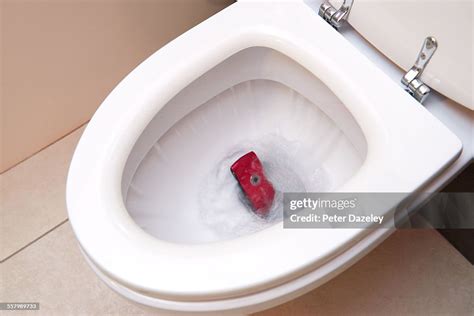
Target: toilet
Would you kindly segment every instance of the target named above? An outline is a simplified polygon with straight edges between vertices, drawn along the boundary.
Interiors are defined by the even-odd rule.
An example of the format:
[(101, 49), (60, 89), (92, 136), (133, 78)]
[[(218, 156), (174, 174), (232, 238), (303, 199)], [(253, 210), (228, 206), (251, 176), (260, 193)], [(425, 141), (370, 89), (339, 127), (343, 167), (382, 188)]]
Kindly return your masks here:
[[(295, 160), (295, 187), (308, 191), (347, 192), (405, 192), (414, 200), (420, 190), (437, 179), (461, 154), (464, 145), (457, 136), (420, 104), (430, 87), (473, 110), (472, 98), (461, 85), (444, 84), (434, 59), (450, 53), (436, 37), (438, 47), (422, 77), (411, 78), (406, 88), (391, 79), (345, 38), (321, 16), (328, 12), (318, 1), (240, 0), (177, 38), (156, 52), (136, 68), (108, 95), (87, 126), (74, 154), (67, 181), (67, 204), (70, 221), (85, 259), (98, 276), (112, 289), (135, 302), (166, 311), (216, 313), (247, 313), (259, 311), (295, 298), (333, 278), (366, 254), (393, 232), (393, 224), (377, 229), (284, 229), (280, 218), (267, 225), (256, 226), (222, 207), (204, 215), (201, 211), (227, 197), (214, 181), (216, 166), (225, 165), (229, 154), (256, 145), (270, 160), (276, 151), (281, 160)], [(342, 8), (350, 8), (349, 17), (364, 30), (369, 30), (356, 1), (345, 1)], [(402, 54), (393, 58), (403, 64), (407, 58), (414, 62), (425, 38), (437, 35), (429, 33), (420, 38), (409, 57)], [(299, 168), (313, 170), (318, 177), (303, 179)], [(375, 42), (384, 39), (378, 35), (373, 37)], [(202, 195), (203, 188), (214, 194)], [(395, 49), (387, 44), (386, 52)]]

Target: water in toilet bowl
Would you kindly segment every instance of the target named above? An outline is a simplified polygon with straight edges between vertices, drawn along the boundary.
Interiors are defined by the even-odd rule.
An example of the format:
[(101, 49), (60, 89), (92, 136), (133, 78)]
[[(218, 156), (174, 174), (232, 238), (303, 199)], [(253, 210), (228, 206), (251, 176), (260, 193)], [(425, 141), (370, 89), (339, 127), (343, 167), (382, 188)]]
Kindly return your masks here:
[[(322, 166), (308, 165), (302, 157), (309, 155), (309, 150), (297, 141), (290, 141), (276, 134), (270, 134), (260, 138), (242, 142), (229, 150), (229, 154), (218, 161), (202, 182), (198, 196), (198, 202), (200, 214), (200, 219), (222, 239), (230, 239), (259, 231), (282, 220), (283, 216), (283, 192), (305, 192), (309, 189), (322, 192), (330, 189), (330, 182), (325, 170)], [(275, 199), (267, 216), (263, 218), (255, 215), (236, 181), (229, 170), (231, 164), (250, 150), (256, 152), (262, 162), (266, 176), (273, 185), (276, 192)]]
[[(224, 91), (176, 121), (176, 109), (181, 109), (186, 102), (193, 102), (191, 98), (165, 106), (145, 130), (142, 144), (136, 145), (145, 153), (137, 161), (137, 166), (128, 168), (130, 176), (123, 187), (127, 211), (135, 222), (146, 232), (159, 239), (177, 243), (194, 244), (226, 240), (259, 231), (275, 224), (280, 225), (282, 218), (281, 196), (283, 192), (305, 192), (330, 191), (348, 179), (360, 165), (364, 158), (360, 151), (332, 119), (315, 104), (294, 90), (278, 82), (267, 80), (256, 80), (241, 83)], [(231, 165), (240, 157), (253, 150), (262, 162), (266, 176), (276, 190), (275, 202), (268, 217), (260, 218), (248, 210), (241, 195), (240, 189), (230, 170)], [(166, 128), (166, 132), (158, 132)]]

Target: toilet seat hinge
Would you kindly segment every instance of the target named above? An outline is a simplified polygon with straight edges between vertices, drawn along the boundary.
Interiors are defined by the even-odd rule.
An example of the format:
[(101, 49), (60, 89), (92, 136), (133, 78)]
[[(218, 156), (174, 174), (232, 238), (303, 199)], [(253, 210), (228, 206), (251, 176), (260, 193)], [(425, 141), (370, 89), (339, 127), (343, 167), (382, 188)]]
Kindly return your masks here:
[(430, 36), (425, 39), (422, 47), (414, 64), (408, 72), (402, 77), (401, 82), (405, 87), (407, 92), (411, 95), (418, 101), (421, 103), (426, 99), (431, 90), (420, 78), (423, 72), (436, 50), (438, 45), (436, 39)]
[(354, 0), (345, 0), (339, 9), (337, 9), (327, 0), (320, 5), (318, 14), (332, 26), (337, 29), (341, 26), (348, 16)]

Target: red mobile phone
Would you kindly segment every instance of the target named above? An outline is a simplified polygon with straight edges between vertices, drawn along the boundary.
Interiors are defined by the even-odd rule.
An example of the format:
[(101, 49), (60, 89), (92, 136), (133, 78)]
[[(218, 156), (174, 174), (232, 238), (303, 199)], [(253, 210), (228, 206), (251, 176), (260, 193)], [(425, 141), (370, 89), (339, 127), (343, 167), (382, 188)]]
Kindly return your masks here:
[(265, 176), (262, 164), (256, 154), (252, 151), (237, 159), (237, 161), (233, 163), (230, 169), (240, 186), (246, 197), (250, 203), (254, 212), (261, 217), (267, 216), (274, 200), (275, 192), (272, 184)]

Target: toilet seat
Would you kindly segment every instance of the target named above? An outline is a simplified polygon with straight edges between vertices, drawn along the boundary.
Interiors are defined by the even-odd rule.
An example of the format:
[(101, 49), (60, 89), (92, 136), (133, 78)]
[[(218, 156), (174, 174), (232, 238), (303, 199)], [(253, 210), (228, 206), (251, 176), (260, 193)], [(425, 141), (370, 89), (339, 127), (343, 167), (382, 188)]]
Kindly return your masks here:
[[(133, 146), (149, 121), (178, 92), (212, 67), (240, 50), (255, 46), (269, 47), (290, 57), (321, 79), (347, 107), (363, 130), (368, 146), (367, 158), (362, 167), (340, 190), (351, 192), (414, 192), (454, 160), (461, 151), (461, 143), (453, 134), (323, 21), (303, 1), (270, 3), (249, 1), (234, 4), (181, 36), (151, 56), (127, 76), (105, 100), (87, 127), (75, 152), (68, 177), (67, 202), (70, 221), (83, 251), (92, 265), (110, 282), (148, 299), (141, 302), (174, 310), (205, 303), (201, 310), (221, 308), (212, 301), (234, 299), (276, 288), (325, 267), (327, 273), (317, 275), (313, 282), (326, 280), (334, 271), (349, 264), (340, 264), (328, 269), (328, 264), (349, 251), (356, 244), (369, 237), (369, 232), (358, 229), (308, 230), (284, 230), (277, 225), (255, 234), (224, 242), (195, 245), (174, 244), (155, 239), (140, 229), (129, 216), (123, 202), (121, 180), (126, 161)], [(371, 246), (388, 234), (388, 230), (379, 230)], [(234, 308), (256, 303), (243, 301)], [(357, 253), (367, 252), (368, 246)]]

